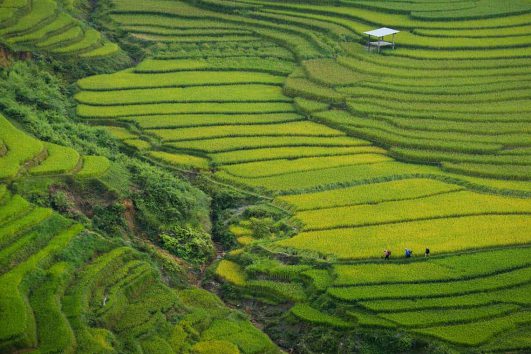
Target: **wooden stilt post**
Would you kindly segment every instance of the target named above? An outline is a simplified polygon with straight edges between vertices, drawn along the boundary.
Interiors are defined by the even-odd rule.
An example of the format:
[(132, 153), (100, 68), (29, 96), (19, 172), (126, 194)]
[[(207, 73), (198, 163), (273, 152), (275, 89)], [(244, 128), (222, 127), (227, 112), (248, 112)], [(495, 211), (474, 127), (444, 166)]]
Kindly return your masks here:
[(392, 47), (394, 51), (395, 48), (395, 35), (393, 32), (392, 39), (393, 44)]

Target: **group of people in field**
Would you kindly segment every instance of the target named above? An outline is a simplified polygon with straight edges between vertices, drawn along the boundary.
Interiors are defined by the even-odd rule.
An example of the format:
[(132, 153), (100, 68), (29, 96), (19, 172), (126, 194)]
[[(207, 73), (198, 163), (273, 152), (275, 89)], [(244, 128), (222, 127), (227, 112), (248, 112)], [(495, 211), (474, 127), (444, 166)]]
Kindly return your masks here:
[[(385, 250), (384, 251), (384, 258), (385, 260), (389, 260), (391, 255), (391, 251), (387, 249)], [(413, 252), (411, 249), (407, 248), (405, 250), (405, 256), (406, 258), (410, 258), (412, 256)], [(431, 256), (430, 255), (430, 249), (426, 247), (424, 256), (427, 257)]]

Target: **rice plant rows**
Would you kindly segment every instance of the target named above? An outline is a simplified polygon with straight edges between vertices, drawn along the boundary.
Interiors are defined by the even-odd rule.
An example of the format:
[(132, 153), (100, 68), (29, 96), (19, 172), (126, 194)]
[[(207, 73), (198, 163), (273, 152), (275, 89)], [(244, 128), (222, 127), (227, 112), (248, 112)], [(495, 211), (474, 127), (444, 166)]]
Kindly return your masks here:
[[(279, 234), (263, 240), (245, 223), (230, 226), (239, 247), (216, 265), (216, 277), (244, 295), (272, 303), (294, 302), (289, 315), (311, 323), (342, 329), (360, 325), (378, 330), (394, 328), (459, 346), (489, 347), (498, 338), (522, 338), (517, 326), (529, 323), (527, 290), (529, 286), (529, 157), (529, 61), (528, 5), (516, 3), (506, 7), (471, 1), (442, 3), (344, 1), (337, 5), (250, 0), (233, 3), (211, 0), (193, 3), (151, 0), (143, 3), (115, 0), (112, 16), (128, 32), (156, 44), (152, 55), (135, 67), (115, 74), (99, 75), (79, 81), (78, 114), (86, 119), (115, 120), (135, 125), (133, 137), (123, 130), (113, 132), (135, 146), (139, 131), (155, 144), (142, 144), (143, 155), (184, 168), (210, 169), (217, 180), (274, 197), (274, 204), (288, 212), (295, 227), (294, 235)], [(397, 48), (378, 55), (364, 50), (363, 31), (383, 26), (398, 27)], [(229, 344), (214, 342), (208, 334), (197, 348), (224, 348)], [(164, 339), (154, 338), (143, 342), (143, 347), (165, 347)], [(268, 254), (296, 262), (290, 265), (263, 256)], [(393, 250), (390, 262), (380, 258), (384, 249)], [(433, 258), (420, 258), (427, 247), (433, 250)], [(413, 259), (402, 257), (404, 248), (413, 250)], [(214, 332), (221, 332), (225, 323), (216, 322)], [(323, 308), (321, 298), (334, 305)]]

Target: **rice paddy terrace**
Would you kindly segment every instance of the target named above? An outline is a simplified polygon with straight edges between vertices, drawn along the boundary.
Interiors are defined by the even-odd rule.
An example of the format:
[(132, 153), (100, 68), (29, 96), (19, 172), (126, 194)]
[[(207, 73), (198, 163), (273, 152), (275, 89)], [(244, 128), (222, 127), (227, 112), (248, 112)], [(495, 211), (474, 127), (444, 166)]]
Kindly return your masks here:
[(191, 288), (178, 290), (169, 287), (164, 283), (149, 257), (129, 246), (103, 237), (50, 209), (36, 206), (7, 188), (8, 183), (33, 178), (73, 178), (86, 180), (106, 175), (110, 167), (109, 159), (101, 156), (82, 156), (74, 149), (41, 141), (26, 134), (0, 114), (0, 294), (0, 352), (65, 353), (113, 353), (120, 352), (171, 353), (179, 351), (239, 353), (239, 348), (248, 353), (274, 353), (276, 349), (269, 339), (240, 315), (230, 310), (215, 296), (203, 290)]
[(74, 1), (38, 0), (2, 0), (0, 4), (0, 34), (2, 41), (17, 51), (38, 51), (58, 55), (73, 55), (85, 58), (97, 58), (111, 55), (118, 51), (118, 46), (102, 37), (101, 33), (83, 23), (65, 10), (74, 10)]
[[(530, 1), (444, 0), (327, 1), (195, 0), (113, 0), (109, 17), (151, 54), (135, 66), (118, 72), (82, 78), (77, 84), (77, 115), (87, 123), (105, 129), (132, 153), (171, 169), (198, 172), (219, 183), (260, 196), (266, 216), (239, 214), (229, 220), (228, 230), (238, 245), (215, 264), (215, 274), (225, 287), (242, 297), (289, 308), (286, 319), (346, 331), (358, 328), (410, 336), (425, 342), (441, 343), (458, 352), (528, 352), (531, 348), (531, 133), (531, 5)], [(147, 256), (122, 242), (102, 237), (49, 209), (36, 206), (7, 188), (7, 183), (42, 178), (90, 179), (108, 175), (111, 163), (103, 156), (82, 156), (74, 149), (34, 139), (0, 114), (0, 322), (0, 350), (51, 353), (173, 353), (276, 353), (274, 344), (239, 313), (230, 310), (214, 296), (201, 289), (176, 290), (167, 286)], [(75, 1), (0, 0), (0, 37), (14, 49), (91, 58), (112, 55), (119, 47), (66, 11)], [(367, 52), (363, 32), (385, 26), (399, 29), (396, 48), (379, 54)], [(389, 262), (381, 258), (384, 248), (393, 251)], [(404, 248), (413, 250), (413, 258), (403, 258)], [(429, 259), (423, 256), (426, 246), (433, 252)], [(287, 224), (274, 218), (289, 216)]]
[[(530, 287), (531, 189), (530, 81), (531, 5), (528, 1), (495, 2), (489, 1), (332, 1), (328, 2), (254, 1), (129, 1), (115, 0), (111, 17), (133, 36), (153, 45), (153, 55), (132, 68), (114, 74), (89, 77), (79, 81), (78, 114), (92, 124), (98, 124), (147, 157), (182, 168), (210, 171), (218, 180), (263, 194), (277, 207), (292, 213), (299, 232), (288, 238), (280, 231), (258, 236), (252, 220), (238, 220), (230, 229), (241, 244), (217, 266), (217, 276), (252, 297), (294, 304), (290, 313), (304, 321), (339, 328), (363, 327), (404, 331), (422, 338), (442, 341), (464, 351), (475, 349), (486, 351), (523, 350), (530, 349)], [(383, 55), (366, 52), (362, 32), (382, 26), (398, 28), (397, 49), (384, 51)], [(392, 249), (393, 259), (385, 263), (380, 257), (383, 249)], [(403, 248), (410, 248), (417, 257), (402, 259)], [(428, 260), (422, 257), (426, 246), (434, 253)]]

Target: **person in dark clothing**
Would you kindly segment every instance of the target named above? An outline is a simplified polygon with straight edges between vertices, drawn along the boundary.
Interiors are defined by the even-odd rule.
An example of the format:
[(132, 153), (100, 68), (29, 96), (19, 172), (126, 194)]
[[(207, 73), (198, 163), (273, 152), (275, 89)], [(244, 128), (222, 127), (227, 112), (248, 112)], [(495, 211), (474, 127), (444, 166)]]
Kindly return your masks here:
[(430, 255), (430, 250), (431, 249), (427, 248), (425, 250), (425, 257), (429, 257)]
[(406, 258), (410, 258), (412, 254), (412, 251), (411, 250), (406, 248), (405, 251), (405, 256)]
[(384, 250), (384, 256), (385, 260), (389, 260), (390, 259), (391, 251), (387, 250)]

